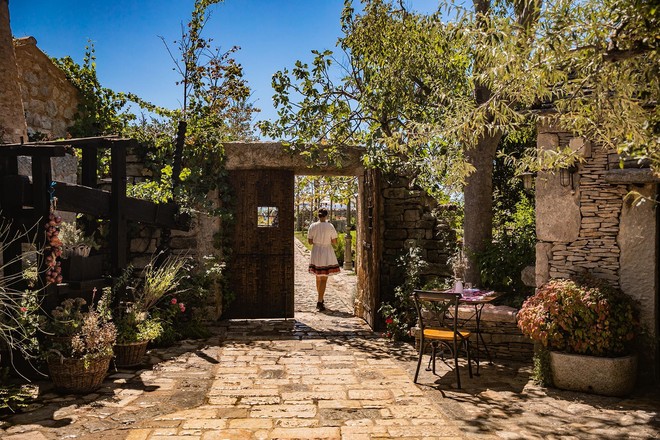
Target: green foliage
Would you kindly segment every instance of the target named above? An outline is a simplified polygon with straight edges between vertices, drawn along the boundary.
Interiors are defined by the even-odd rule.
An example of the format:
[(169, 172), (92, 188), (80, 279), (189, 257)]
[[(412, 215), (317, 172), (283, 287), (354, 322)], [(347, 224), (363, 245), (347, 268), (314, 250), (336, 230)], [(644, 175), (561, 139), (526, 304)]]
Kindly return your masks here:
[(536, 294), (526, 300), (518, 315), (518, 325), (523, 333), (550, 350), (560, 351), (568, 353), (610, 357), (624, 355), (630, 351), (632, 342), (640, 332), (640, 327), (637, 306), (631, 298), (602, 281), (590, 278), (577, 281), (558, 279), (552, 280), (540, 288)]
[[(343, 262), (345, 257), (345, 253), (346, 233), (338, 233), (337, 242), (333, 247), (335, 254), (339, 260)], [(352, 244), (351, 249), (352, 255), (355, 255), (355, 243), (356, 231), (351, 231), (351, 236)]]
[(161, 254), (154, 255), (143, 271), (143, 280), (138, 286), (135, 292), (134, 303), (136, 309), (140, 312), (147, 312), (159, 302), (164, 296), (174, 296), (180, 292), (179, 287), (186, 276), (189, 261), (188, 257), (171, 254), (163, 259)]
[(510, 220), (494, 231), (493, 242), (487, 246), (484, 251), (478, 254), (478, 259), (482, 285), (495, 290), (509, 293), (509, 300), (513, 306), (519, 307), (522, 302), (532, 289), (524, 285), (521, 279), (521, 272), (525, 267), (533, 264), (535, 260), (535, 246), (536, 242), (535, 225), (535, 213), (533, 203), (528, 199), (524, 197), (516, 204), (514, 211), (511, 215)]
[(196, 339), (210, 336), (207, 326), (202, 320), (210, 318), (204, 314), (205, 310), (202, 306), (209, 302), (209, 293), (222, 291), (224, 304), (231, 299), (231, 295), (225, 286), (225, 263), (214, 256), (204, 256), (203, 267), (198, 267), (190, 271), (186, 277), (181, 280), (181, 287), (175, 295), (171, 295), (164, 298), (155, 306), (151, 315), (162, 324), (163, 333), (154, 340), (154, 344), (158, 346), (169, 346), (180, 339)]
[(552, 378), (550, 362), (550, 351), (544, 347), (538, 347), (535, 351), (533, 357), (533, 369), (531, 379), (536, 383), (542, 386), (552, 386)]
[[(0, 388), (0, 415), (4, 412), (9, 411), (13, 413), (20, 409), (28, 406), (35, 398), (38, 393), (34, 386), (24, 385), (14, 385), (8, 386), (2, 385)], [(4, 380), (7, 373), (7, 370), (0, 370), (0, 382), (4, 384)]]
[(533, 196), (525, 192), (514, 161), (523, 156), (527, 150), (535, 148), (536, 133), (533, 127), (528, 126), (507, 134), (500, 143), (498, 156), (495, 161), (493, 180), (493, 202), (494, 208), (493, 231), (493, 241), (481, 252), (477, 254), (478, 265), (482, 286), (509, 293), (504, 300), (511, 306), (518, 307), (533, 290), (522, 283), (521, 270), (534, 263), (536, 238), (535, 231), (535, 210)]
[[(131, 130), (130, 134), (140, 142), (141, 147), (139, 152), (153, 173), (153, 179), (147, 183), (140, 183), (131, 188), (132, 194), (160, 202), (173, 199), (190, 209), (202, 209), (217, 215), (208, 198), (209, 191), (219, 189), (223, 197), (227, 192), (225, 178), (223, 142), (254, 139), (249, 121), (256, 110), (248, 101), (250, 90), (243, 76), (243, 69), (232, 56), (239, 48), (234, 47), (224, 53), (212, 45), (212, 39), (203, 36), (204, 28), (210, 17), (209, 8), (220, 0), (196, 0), (190, 20), (183, 30), (174, 50), (163, 40), (174, 63), (174, 70), (180, 75), (176, 85), (182, 86), (182, 108), (174, 112), (158, 108), (135, 97), (140, 104), (160, 117), (149, 120), (143, 117)], [(183, 165), (178, 182), (173, 174), (172, 164), (175, 148), (172, 135), (177, 129), (178, 121), (186, 121), (185, 141), (182, 159)]]
[(195, 299), (199, 300), (200, 298), (194, 294), (184, 295), (175, 298), (171, 298), (169, 302), (165, 302), (153, 311), (153, 316), (161, 321), (163, 330), (160, 336), (154, 340), (154, 344), (161, 347), (170, 346), (177, 341), (184, 339), (196, 339), (210, 337), (210, 332), (202, 323), (199, 318), (194, 316), (191, 309), (184, 304), (195, 304)]
[[(189, 259), (183, 256), (171, 255), (165, 257), (161, 254), (154, 254), (139, 278), (132, 278), (133, 268), (129, 266), (114, 286), (117, 291), (125, 289), (127, 293), (119, 305), (114, 311), (118, 334), (118, 341), (124, 343), (155, 340), (164, 333), (166, 324), (161, 317), (159, 312), (153, 309), (158, 308), (159, 304), (168, 302), (184, 290), (182, 286), (187, 277), (186, 273), (190, 270)], [(184, 312), (185, 308), (182, 302), (179, 306)]]
[(147, 341), (152, 341), (158, 338), (164, 331), (162, 324), (158, 319), (149, 318), (146, 314), (141, 315), (137, 315), (129, 311), (116, 320), (115, 324), (117, 328), (117, 343), (129, 343)]
[(95, 50), (91, 41), (86, 50), (82, 65), (77, 64), (70, 56), (58, 59), (53, 59), (54, 63), (63, 71), (70, 82), (79, 92), (79, 103), (73, 126), (68, 128), (72, 137), (86, 137), (122, 133), (130, 121), (135, 119), (134, 115), (125, 110), (128, 100), (126, 95), (101, 86), (97, 76)]
[(399, 257), (396, 261), (404, 268), (405, 276), (404, 283), (395, 288), (393, 302), (382, 302), (379, 312), (385, 320), (387, 330), (385, 336), (397, 340), (408, 340), (413, 337), (412, 328), (417, 324), (417, 317), (414, 303), (411, 297), (413, 290), (418, 289), (422, 286), (422, 282), (420, 272), (428, 264), (421, 258), (421, 249), (417, 248), (410, 248), (407, 252)]
[(446, 164), (451, 163), (463, 169), (461, 150), (444, 139), (430, 137), (420, 123), (442, 124), (446, 111), (444, 101), (455, 95), (469, 94), (469, 85), (466, 80), (467, 58), (458, 50), (454, 39), (441, 29), (445, 26), (436, 17), (415, 14), (387, 1), (375, 0), (364, 2), (361, 14), (356, 14), (350, 1), (346, 2), (342, 17), (342, 36), (338, 43), (342, 57), (336, 56), (330, 51), (312, 51), (314, 58), (310, 65), (298, 60), (293, 68), (277, 72), (273, 77), (274, 103), (278, 110), (278, 122), (261, 122), (262, 132), (271, 137), (290, 141), (292, 150), (307, 156), (316, 163), (341, 162), (340, 146), (366, 145), (365, 163), (407, 175), (432, 193), (443, 193), (442, 180), (457, 182), (454, 170)]
[(59, 234), (58, 236), (61, 241), (64, 248), (68, 248), (82, 246), (97, 249), (99, 246), (93, 235), (86, 235), (84, 230), (78, 227), (75, 222), (63, 222), (58, 226), (59, 230)]
[[(16, 352), (28, 360), (33, 359), (38, 349), (37, 337), (44, 324), (40, 306), (42, 297), (42, 292), (34, 287), (37, 273), (37, 260), (42, 253), (34, 246), (28, 246), (23, 254), (13, 259), (0, 262), (0, 348), (7, 349), (9, 353)], [(27, 242), (27, 231), (21, 232), (12, 231), (11, 223), (0, 215), (0, 254), (17, 242)], [(22, 274), (9, 275), (7, 270), (11, 264), (27, 264)], [(28, 286), (24, 289), (14, 288), (17, 285)]]

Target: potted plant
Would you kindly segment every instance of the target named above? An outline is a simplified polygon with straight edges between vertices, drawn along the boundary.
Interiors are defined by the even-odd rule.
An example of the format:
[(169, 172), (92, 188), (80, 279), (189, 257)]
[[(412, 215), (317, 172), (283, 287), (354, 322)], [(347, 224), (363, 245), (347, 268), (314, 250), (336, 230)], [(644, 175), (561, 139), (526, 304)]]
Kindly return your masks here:
[(98, 245), (92, 235), (86, 235), (84, 231), (77, 227), (76, 223), (62, 222), (59, 225), (59, 237), (62, 243), (62, 258), (67, 258), (71, 256), (89, 257), (91, 249), (96, 249)]
[(518, 325), (522, 332), (550, 351), (550, 367), (553, 384), (559, 388), (605, 395), (622, 396), (630, 393), (636, 384), (637, 358), (633, 352), (633, 344), (640, 330), (637, 307), (632, 299), (619, 290), (600, 280), (586, 277), (580, 280), (554, 279), (538, 289), (537, 293), (525, 301), (518, 315)]
[(455, 292), (462, 293), (463, 291), (463, 282), (468, 265), (468, 261), (466, 256), (460, 247), (455, 253), (449, 260), (448, 263), (451, 267), (454, 274), (454, 284), (453, 289)]
[(51, 319), (48, 326), (48, 332), (46, 358), (51, 379), (57, 388), (66, 392), (81, 393), (91, 392), (101, 384), (108, 369), (113, 353), (112, 348), (116, 339), (116, 329), (111, 320), (111, 315), (108, 303), (108, 289), (104, 289), (103, 294), (95, 306), (94, 299), (97, 289), (93, 290), (92, 302), (86, 309), (87, 303), (83, 298), (67, 299), (51, 313)]
[(58, 226), (58, 237), (61, 242), (61, 247), (62, 271), (66, 280), (75, 281), (80, 281), (100, 278), (102, 273), (103, 255), (90, 255), (92, 249), (97, 249), (98, 245), (92, 235), (86, 235), (84, 231), (77, 226), (75, 222), (61, 222)]
[[(186, 266), (186, 258), (174, 255), (170, 255), (161, 262), (156, 255), (145, 268), (143, 272), (143, 278), (134, 286), (128, 289), (129, 296), (116, 311), (116, 319), (118, 331), (118, 338), (115, 347), (115, 362), (118, 367), (127, 367), (139, 364), (145, 355), (148, 343), (159, 337), (163, 331), (162, 323), (158, 318), (151, 316), (152, 309), (164, 297), (177, 293), (183, 271)], [(131, 269), (123, 275), (126, 278), (130, 277)]]

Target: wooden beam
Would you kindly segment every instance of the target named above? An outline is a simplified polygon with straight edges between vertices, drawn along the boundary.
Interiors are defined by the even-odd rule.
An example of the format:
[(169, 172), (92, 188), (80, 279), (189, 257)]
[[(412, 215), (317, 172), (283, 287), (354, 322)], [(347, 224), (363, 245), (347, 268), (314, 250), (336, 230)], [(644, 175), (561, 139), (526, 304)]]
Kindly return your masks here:
[[(54, 148), (58, 151), (72, 147), (84, 150), (88, 149), (109, 148), (125, 148), (137, 145), (137, 141), (131, 138), (122, 138), (118, 136), (104, 136), (100, 137), (95, 137), (68, 139), (53, 141), (46, 141), (32, 142), (20, 144), (6, 144), (0, 145), (0, 152), (7, 151), (3, 154), (8, 154), (15, 149), (23, 151), (38, 151), (42, 150), (47, 151)], [(17, 154), (29, 156), (30, 154)]]
[(38, 157), (60, 157), (65, 155), (69, 149), (65, 146), (43, 145), (23, 145), (20, 144), (16, 145), (0, 145), (0, 156), (11, 157), (23, 156)]
[(128, 259), (128, 225), (126, 217), (126, 190), (127, 186), (126, 163), (126, 148), (114, 148), (111, 152), (111, 172), (112, 180), (110, 202), (110, 234), (111, 258), (113, 275), (118, 276), (127, 265)]
[[(111, 214), (110, 206), (111, 196), (110, 192), (62, 182), (56, 182), (56, 193), (58, 197), (58, 207), (64, 211), (84, 213), (104, 218), (109, 218)], [(178, 207), (175, 203), (158, 204), (145, 200), (126, 197), (125, 220), (133, 221), (155, 226), (179, 230), (188, 230), (190, 226), (190, 216), (183, 214), (178, 214)]]
[(5, 146), (15, 147), (18, 146), (73, 146), (78, 148), (91, 147), (97, 147), (101, 145), (103, 141), (111, 139), (123, 139), (116, 135), (111, 135), (107, 136), (101, 136), (81, 138), (54, 140), (44, 141), (28, 142), (20, 144), (6, 144)]
[(82, 170), (81, 175), (81, 181), (82, 185), (93, 188), (97, 188), (98, 149), (96, 146), (82, 149), (82, 162), (81, 166)]
[[(50, 192), (52, 180), (51, 167), (51, 161), (50, 157), (32, 157), (32, 204), (38, 224), (36, 228), (35, 243), (38, 248), (45, 246), (47, 244), (45, 226), (50, 213), (51, 200), (51, 196)], [(45, 255), (41, 254), (38, 258), (37, 266), (40, 285), (45, 286), (48, 284), (45, 277), (47, 267), (45, 261)]]
[(110, 217), (110, 192), (78, 185), (61, 182), (56, 182), (55, 188), (58, 199), (58, 208), (64, 211), (83, 213), (105, 218)]
[(188, 231), (190, 227), (190, 216), (186, 214), (180, 214), (178, 205), (174, 203), (157, 204), (144, 200), (132, 198), (126, 198), (126, 205), (127, 217), (129, 220), (171, 229)]
[(623, 169), (615, 169), (609, 170), (605, 173), (604, 178), (605, 181), (612, 184), (639, 184), (656, 183), (660, 182), (660, 177), (656, 176), (651, 169), (647, 168), (638, 169), (632, 168), (627, 168)]

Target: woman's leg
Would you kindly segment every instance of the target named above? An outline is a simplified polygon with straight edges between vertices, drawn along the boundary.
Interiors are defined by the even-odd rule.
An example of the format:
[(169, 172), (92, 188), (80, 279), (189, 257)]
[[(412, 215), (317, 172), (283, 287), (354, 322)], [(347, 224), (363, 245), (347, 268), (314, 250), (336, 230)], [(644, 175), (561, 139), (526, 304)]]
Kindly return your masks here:
[(316, 279), (317, 297), (317, 310), (323, 311), (325, 308), (323, 304), (324, 299), (324, 295), (327, 283), (327, 276), (316, 275)]
[(317, 282), (318, 302), (323, 302), (325, 292), (327, 284), (328, 276), (318, 276), (317, 278)]

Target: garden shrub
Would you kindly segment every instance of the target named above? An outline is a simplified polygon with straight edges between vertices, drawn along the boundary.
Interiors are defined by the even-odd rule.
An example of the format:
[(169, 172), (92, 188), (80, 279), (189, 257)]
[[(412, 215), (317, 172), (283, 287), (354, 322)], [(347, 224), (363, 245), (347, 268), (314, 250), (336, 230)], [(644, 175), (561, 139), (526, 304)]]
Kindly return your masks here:
[(563, 279), (551, 280), (539, 289), (536, 294), (526, 300), (518, 315), (518, 325), (522, 332), (547, 349), (575, 354), (612, 357), (628, 354), (631, 349), (631, 344), (640, 329), (638, 314), (635, 302), (621, 291), (600, 280), (592, 278), (584, 278), (578, 281)]

